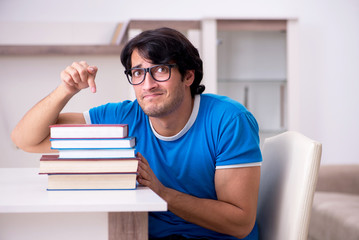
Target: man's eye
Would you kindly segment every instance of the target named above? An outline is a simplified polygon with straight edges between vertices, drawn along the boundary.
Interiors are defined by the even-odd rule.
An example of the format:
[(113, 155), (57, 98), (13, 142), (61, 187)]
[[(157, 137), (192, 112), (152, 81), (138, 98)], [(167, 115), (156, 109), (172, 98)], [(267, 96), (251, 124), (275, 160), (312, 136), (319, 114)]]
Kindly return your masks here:
[(159, 73), (167, 73), (168, 72), (168, 68), (165, 66), (159, 66), (156, 68), (156, 72)]
[(142, 71), (138, 70), (134, 70), (132, 73), (133, 78), (134, 77), (138, 77), (142, 75)]

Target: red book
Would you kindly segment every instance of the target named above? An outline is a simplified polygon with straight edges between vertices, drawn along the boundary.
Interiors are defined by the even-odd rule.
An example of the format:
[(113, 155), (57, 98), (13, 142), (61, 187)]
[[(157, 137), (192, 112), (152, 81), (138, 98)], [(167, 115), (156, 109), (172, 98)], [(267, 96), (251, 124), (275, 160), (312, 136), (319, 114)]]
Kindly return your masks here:
[(128, 124), (58, 124), (56, 125), (50, 125), (50, 132), (51, 138), (124, 138), (128, 137)]
[(136, 173), (138, 165), (139, 158), (108, 158), (110, 159), (104, 158), (78, 159), (60, 159), (58, 155), (42, 155), (40, 162), (40, 174), (58, 174), (65, 173), (69, 174), (90, 173)]

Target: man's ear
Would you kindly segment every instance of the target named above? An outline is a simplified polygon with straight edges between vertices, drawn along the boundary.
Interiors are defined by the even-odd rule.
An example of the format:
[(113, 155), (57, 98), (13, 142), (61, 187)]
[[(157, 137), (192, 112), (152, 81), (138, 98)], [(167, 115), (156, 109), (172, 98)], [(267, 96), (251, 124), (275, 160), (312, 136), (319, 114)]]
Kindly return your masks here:
[(186, 86), (190, 87), (194, 81), (195, 77), (195, 70), (187, 70), (185, 75), (184, 78), (184, 82), (186, 85)]

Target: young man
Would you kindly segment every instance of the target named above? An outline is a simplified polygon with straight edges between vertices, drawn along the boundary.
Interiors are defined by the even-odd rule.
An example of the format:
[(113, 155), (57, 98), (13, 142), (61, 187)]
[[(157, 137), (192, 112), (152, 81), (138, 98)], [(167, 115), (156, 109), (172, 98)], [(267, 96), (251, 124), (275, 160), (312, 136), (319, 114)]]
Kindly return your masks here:
[(96, 92), (95, 79), (97, 68), (84, 62), (75, 62), (61, 73), (62, 82), (54, 91), (31, 109), (18, 124), (12, 134), (13, 141), (21, 148), (30, 152), (50, 152), (49, 125), (57, 123), (87, 123), (96, 124), (125, 123), (129, 124), (129, 134), (136, 137), (137, 143), (136, 148), (141, 159), (138, 170), (138, 182), (150, 188), (168, 202), (169, 212), (149, 214), (149, 239), (258, 239), (258, 232), (255, 223), (260, 174), (261, 153), (259, 147), (258, 126), (254, 117), (240, 104), (228, 98), (211, 94), (202, 94), (204, 86), (200, 84), (202, 77), (202, 63), (197, 50), (181, 33), (169, 28), (162, 28), (143, 32), (128, 43), (121, 54), (122, 63), (125, 67), (125, 73), (136, 94), (136, 100), (117, 103), (111, 103), (91, 109), (83, 113), (61, 113), (62, 109), (71, 98), (82, 89), (90, 87), (91, 91)]

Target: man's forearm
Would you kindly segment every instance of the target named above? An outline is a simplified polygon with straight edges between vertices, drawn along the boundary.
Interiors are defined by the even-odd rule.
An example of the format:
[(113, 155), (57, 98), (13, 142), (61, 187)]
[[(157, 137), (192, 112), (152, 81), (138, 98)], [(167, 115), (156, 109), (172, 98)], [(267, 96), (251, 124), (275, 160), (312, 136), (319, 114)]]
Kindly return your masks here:
[(96, 92), (95, 78), (97, 71), (97, 66), (89, 66), (86, 62), (82, 61), (83, 62), (74, 62), (71, 66), (67, 66), (61, 73), (61, 84), (50, 94), (38, 103), (31, 109), (25, 115), (12, 132), (12, 139), (17, 146), (26, 151), (33, 152), (47, 152), (51, 151), (49, 137), (50, 132), (49, 125), (57, 123), (85, 123), (84, 119), (81, 113), (65, 114), (60, 114), (60, 113), (69, 100), (77, 93), (83, 89), (90, 87), (92, 92)]
[(30, 109), (20, 121), (15, 128), (12, 133), (12, 138), (15, 144), (22, 149), (26, 151), (37, 151), (33, 149), (46, 139), (49, 135), (49, 125), (56, 123), (58, 119), (59, 114), (64, 107), (71, 98), (74, 95), (70, 93), (61, 85)]
[(254, 225), (255, 219), (249, 219), (247, 213), (241, 208), (230, 203), (218, 200), (207, 199), (203, 199), (179, 192), (169, 188), (165, 188), (160, 194), (168, 204), (168, 209), (178, 216), (188, 221), (208, 229), (218, 232), (234, 236), (238, 238), (243, 238), (249, 234)]
[(175, 214), (187, 221), (211, 230), (240, 238), (243, 238), (249, 234), (253, 228), (255, 223), (260, 174), (260, 168), (258, 167), (225, 169), (217, 170), (215, 176), (215, 180), (216, 192), (218, 200), (200, 198), (187, 194), (178, 191), (164, 186), (158, 179), (150, 167), (147, 160), (139, 153), (136, 155), (141, 159), (139, 163), (137, 179), (139, 183), (144, 185), (150, 188), (168, 203), (168, 209)]

